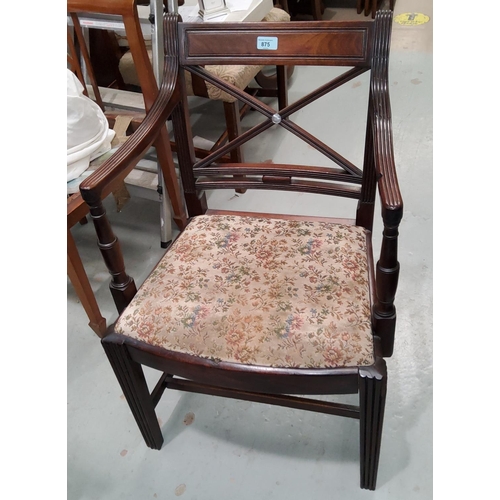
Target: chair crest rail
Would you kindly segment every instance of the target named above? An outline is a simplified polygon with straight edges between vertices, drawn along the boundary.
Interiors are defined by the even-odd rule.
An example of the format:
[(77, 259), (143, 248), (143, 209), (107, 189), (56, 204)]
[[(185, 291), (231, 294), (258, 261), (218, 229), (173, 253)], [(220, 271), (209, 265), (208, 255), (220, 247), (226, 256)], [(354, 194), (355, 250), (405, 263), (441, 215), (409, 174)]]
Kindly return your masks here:
[[(187, 23), (180, 23), (179, 28), (181, 41), (180, 48), (180, 61), (182, 65), (205, 64), (223, 64), (288, 65), (292, 64), (313, 65), (332, 64), (350, 66), (369, 66), (371, 57), (372, 22), (340, 22), (334, 29), (328, 22), (317, 22), (313, 29), (308, 22), (294, 22), (292, 27), (278, 23), (266, 23), (266, 27), (259, 23), (248, 23), (231, 25), (219, 23), (210, 23), (206, 25)], [(258, 43), (269, 39), (271, 48), (261, 48)], [(206, 44), (207, 36), (211, 39), (210, 44)], [(234, 44), (235, 36), (239, 43)]]

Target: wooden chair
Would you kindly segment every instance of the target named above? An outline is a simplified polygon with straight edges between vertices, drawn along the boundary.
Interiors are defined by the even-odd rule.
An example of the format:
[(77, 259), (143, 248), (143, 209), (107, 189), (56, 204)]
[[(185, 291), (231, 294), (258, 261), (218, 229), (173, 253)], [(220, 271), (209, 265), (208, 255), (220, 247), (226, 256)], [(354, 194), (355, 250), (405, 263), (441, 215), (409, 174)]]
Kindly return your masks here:
[[(68, 276), (89, 318), (89, 326), (101, 337), (106, 329), (106, 321), (100, 311), (70, 229), (78, 223), (86, 221), (85, 217), (88, 213), (88, 207), (78, 192), (67, 197), (67, 256)], [(131, 120), (129, 129), (132, 131), (137, 128), (144, 118), (145, 114), (141, 112), (115, 112), (106, 110), (98, 87), (77, 14), (81, 12), (94, 12), (96, 2), (72, 0), (67, 0), (68, 14), (72, 20), (73, 27), (68, 29), (67, 45), (68, 49), (68, 68), (75, 72), (84, 87), (84, 93), (88, 96), (80, 60), (84, 60), (87, 72), (93, 92), (93, 98), (105, 113), (112, 128), (118, 116), (128, 114)], [(172, 207), (174, 221), (181, 230), (186, 226), (187, 216), (170, 150), (170, 140), (164, 124), (154, 143)], [(158, 92), (148, 58), (138, 56), (138, 60), (143, 68), (141, 75), (145, 92), (146, 110), (150, 107)], [(125, 2), (121, 2), (121, 11), (112, 2), (108, 2), (108, 12), (123, 15), (131, 40), (136, 40), (139, 27), (132, 8), (126, 8)], [(112, 176), (108, 180), (110, 189), (105, 192), (107, 196), (122, 185), (124, 178), (117, 179)]]
[[(108, 160), (104, 172), (119, 172), (138, 159), (157, 134), (159, 123), (172, 114), (190, 222), (139, 290), (123, 269), (123, 260), (101, 201), (107, 182), (101, 174), (87, 179), (81, 186), (82, 197), (87, 201), (109, 267), (120, 317), (101, 342), (148, 447), (160, 449), (164, 440), (154, 409), (166, 388), (267, 403), (359, 419), (361, 487), (375, 490), (387, 386), (386, 358), (393, 354), (396, 318), (394, 302), (399, 272), (397, 256), (398, 231), (403, 209), (394, 162), (388, 78), (388, 63), (392, 16), (391, 11), (379, 11), (374, 22), (295, 22), (292, 29), (281, 23), (248, 23), (243, 31), (240, 25), (178, 23), (174, 15), (165, 15), (166, 51), (164, 80), (157, 100), (138, 132), (124, 145), (124, 157)], [(362, 170), (294, 122), (292, 114), (370, 69), (370, 79), (364, 160)], [(195, 160), (191, 139), (184, 83), (184, 70), (194, 73), (246, 103), (264, 116), (263, 121), (205, 159)], [(347, 66), (351, 68), (283, 109), (276, 110), (205, 71), (203, 64), (245, 64)], [(268, 189), (306, 192), (358, 200), (353, 220), (207, 210), (205, 189)], [(217, 160), (230, 149), (273, 127), (283, 127), (334, 162), (332, 167), (270, 163), (221, 163)], [(371, 242), (377, 187), (380, 196), (383, 231), (379, 261), (374, 265)], [(303, 396), (359, 393), (359, 405), (338, 404)], [(141, 365), (149, 366), (162, 373), (155, 388), (149, 391)], [(258, 50), (259, 37), (278, 42), (275, 50)], [(322, 129), (330, 129), (328, 117)]]

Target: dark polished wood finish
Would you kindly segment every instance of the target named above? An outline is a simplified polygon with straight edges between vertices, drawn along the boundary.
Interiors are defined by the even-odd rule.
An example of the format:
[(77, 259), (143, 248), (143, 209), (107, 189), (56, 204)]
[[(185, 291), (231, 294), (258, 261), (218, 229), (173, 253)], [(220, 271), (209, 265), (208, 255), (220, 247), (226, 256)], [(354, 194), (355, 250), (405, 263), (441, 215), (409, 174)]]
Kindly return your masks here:
[(360, 368), (359, 373), (360, 419), (360, 463), (361, 469), (360, 486), (365, 489), (374, 490), (376, 485), (378, 466), (381, 444), (383, 421), (387, 387), (387, 373), (385, 360), (379, 357), (373, 366)]
[[(397, 235), (403, 207), (395, 170), (388, 86), (388, 60), (392, 15), (390, 11), (378, 11), (375, 22), (295, 22), (295, 37), (290, 36), (290, 27), (282, 24), (250, 23), (244, 27), (227, 24), (179, 24), (176, 16), (167, 14), (165, 18), (166, 50), (164, 79), (159, 94), (144, 121), (122, 148), (119, 156), (113, 157), (81, 185), (81, 196), (88, 202), (101, 244), (107, 247), (106, 261), (116, 286), (126, 286), (129, 281), (116, 240), (101, 207), (101, 199), (111, 173), (118, 178), (139, 158), (158, 134), (163, 120), (171, 114), (178, 148), (178, 158), (189, 216), (227, 212), (207, 210), (205, 189), (268, 189), (307, 192), (358, 199), (355, 217), (349, 220), (259, 213), (258, 217), (281, 217), (293, 220), (325, 220), (346, 224), (356, 224), (367, 229), (369, 281), (372, 304), (374, 362), (372, 366), (316, 369), (296, 369), (237, 364), (170, 351), (118, 334), (111, 329), (102, 342), (145, 440), (149, 447), (160, 449), (163, 440), (154, 409), (166, 388), (268, 403), (360, 419), (360, 471), (362, 488), (375, 489), (380, 450), (387, 381), (385, 358), (393, 352), (395, 320), (394, 300), (399, 269), (397, 258)], [(293, 122), (293, 113), (366, 71), (371, 71), (363, 170), (358, 167)], [(353, 67), (296, 102), (275, 110), (258, 99), (211, 75), (200, 64), (218, 64), (227, 59), (225, 48), (229, 48), (233, 62), (238, 64), (347, 65)], [(217, 151), (202, 159), (196, 157), (192, 142), (184, 80), (185, 69), (230, 93), (261, 115), (261, 122), (231, 140)], [(334, 165), (330, 168), (307, 165), (285, 165), (266, 162), (259, 163), (221, 162), (222, 156), (273, 126), (281, 126), (330, 159)], [(377, 189), (380, 197), (384, 229), (380, 255), (375, 267), (372, 256), (371, 234)], [(359, 394), (359, 406), (320, 402), (305, 396), (322, 394)], [(152, 393), (145, 386), (142, 364), (163, 373)], [(257, 51), (255, 41), (256, 35), (279, 38), (277, 51)], [(120, 310), (132, 298), (126, 290), (117, 304)], [(314, 41), (307, 47), (301, 45), (308, 36)]]
[[(351, 66), (370, 65), (371, 33), (375, 25), (370, 21), (356, 23), (338, 22), (333, 30), (329, 22), (320, 21), (313, 24), (301, 22), (291, 23), (247, 23), (231, 26), (226, 23), (211, 23), (197, 24), (181, 23), (180, 28), (180, 61), (182, 65), (225, 64), (284, 65), (338, 65)], [(258, 50), (256, 46), (256, 36), (269, 37), (280, 36), (277, 50)], [(228, 45), (229, 39), (238, 40), (237, 44)]]

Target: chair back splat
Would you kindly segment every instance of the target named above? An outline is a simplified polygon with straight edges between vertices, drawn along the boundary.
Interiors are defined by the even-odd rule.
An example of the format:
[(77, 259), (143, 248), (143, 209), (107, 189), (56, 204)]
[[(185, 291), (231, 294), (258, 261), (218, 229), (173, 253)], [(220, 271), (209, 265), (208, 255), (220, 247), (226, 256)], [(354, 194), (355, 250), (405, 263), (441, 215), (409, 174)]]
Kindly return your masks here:
[[(159, 94), (143, 124), (123, 147), (123, 158), (109, 161), (108, 169), (139, 157), (166, 117), (172, 115), (178, 160), (190, 222), (133, 297), (127, 296), (122, 302), (122, 313), (102, 343), (147, 445), (159, 450), (164, 442), (154, 409), (166, 388), (274, 404), (357, 419), (360, 424), (361, 488), (375, 489), (380, 450), (387, 381), (385, 357), (392, 356), (396, 318), (394, 303), (398, 279), (397, 240), (403, 207), (394, 162), (388, 83), (388, 65), (392, 12), (380, 10), (374, 21), (218, 24), (214, 23), (183, 24), (176, 15), (165, 14), (165, 75)], [(305, 107), (369, 70), (370, 78), (362, 169), (299, 124)], [(186, 70), (255, 109), (255, 121), (237, 137), (202, 159), (195, 157), (184, 81)], [(331, 80), (279, 110), (206, 71), (206, 66), (216, 64), (294, 66), (305, 72), (312, 66), (341, 66)], [(245, 190), (247, 198), (255, 189), (299, 192), (358, 200), (352, 219), (310, 216), (208, 210), (206, 191), (217, 189)], [(280, 127), (306, 143), (311, 154), (297, 155), (297, 165), (279, 161), (229, 163), (220, 161), (225, 154), (275, 127)], [(98, 176), (90, 177), (81, 186), (82, 197), (89, 202), (96, 227), (109, 239), (114, 236), (99, 207), (104, 181)], [(371, 241), (376, 193), (380, 196), (383, 231), (379, 258), (374, 266)], [(106, 258), (113, 280), (127, 282), (118, 245)], [(359, 394), (359, 405), (349, 405), (303, 397), (326, 394)], [(149, 366), (163, 373), (152, 392), (148, 388), (141, 365)], [(332, 166), (301, 164), (322, 154)], [(327, 133), (336, 114), (323, 111)]]

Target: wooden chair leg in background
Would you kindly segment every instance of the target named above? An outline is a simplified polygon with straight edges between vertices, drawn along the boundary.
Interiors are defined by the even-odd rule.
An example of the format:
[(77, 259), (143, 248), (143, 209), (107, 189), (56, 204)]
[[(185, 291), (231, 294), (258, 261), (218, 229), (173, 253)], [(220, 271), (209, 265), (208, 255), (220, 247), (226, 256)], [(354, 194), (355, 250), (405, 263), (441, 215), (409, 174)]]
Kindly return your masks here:
[(322, 20), (323, 13), (322, 4), (321, 0), (312, 0), (311, 3), (313, 19), (316, 20)]
[(170, 143), (170, 138), (166, 127), (163, 127), (158, 138), (154, 143), (156, 150), (158, 159), (162, 172), (163, 177), (171, 203), (173, 212), (173, 218), (179, 229), (182, 230), (187, 226), (187, 214), (184, 205), (179, 182), (177, 178), (174, 165), (172, 161), (172, 157)]
[(288, 104), (288, 81), (290, 77), (293, 72), (293, 67), (280, 66), (276, 66), (277, 74), (276, 72), (277, 82), (278, 105), (278, 109), (284, 109)]
[(373, 0), (365, 0), (364, 9), (364, 15), (367, 16), (368, 16), (371, 10)]
[[(238, 137), (241, 133), (241, 123), (240, 118), (239, 105), (238, 101), (230, 103), (228, 102), (224, 102), (224, 110), (226, 122), (227, 123), (228, 139), (229, 141), (233, 140)], [(244, 161), (243, 152), (242, 154), (241, 148), (238, 147), (233, 149), (230, 153), (231, 162), (240, 163)]]
[(85, 310), (90, 321), (89, 325), (99, 337), (103, 336), (106, 330), (106, 320), (101, 314), (89, 281), (72, 235), (68, 227), (67, 234), (67, 273), (81, 303)]
[[(236, 139), (241, 133), (241, 124), (239, 106), (238, 100), (233, 102), (223, 102), (228, 136), (228, 141)], [(230, 158), (232, 163), (240, 163), (244, 162), (244, 158), (243, 153), (240, 147), (237, 147), (230, 151)], [(236, 189), (236, 193), (242, 194), (246, 192), (246, 189)], [(238, 178), (243, 178), (242, 176), (238, 176)]]

